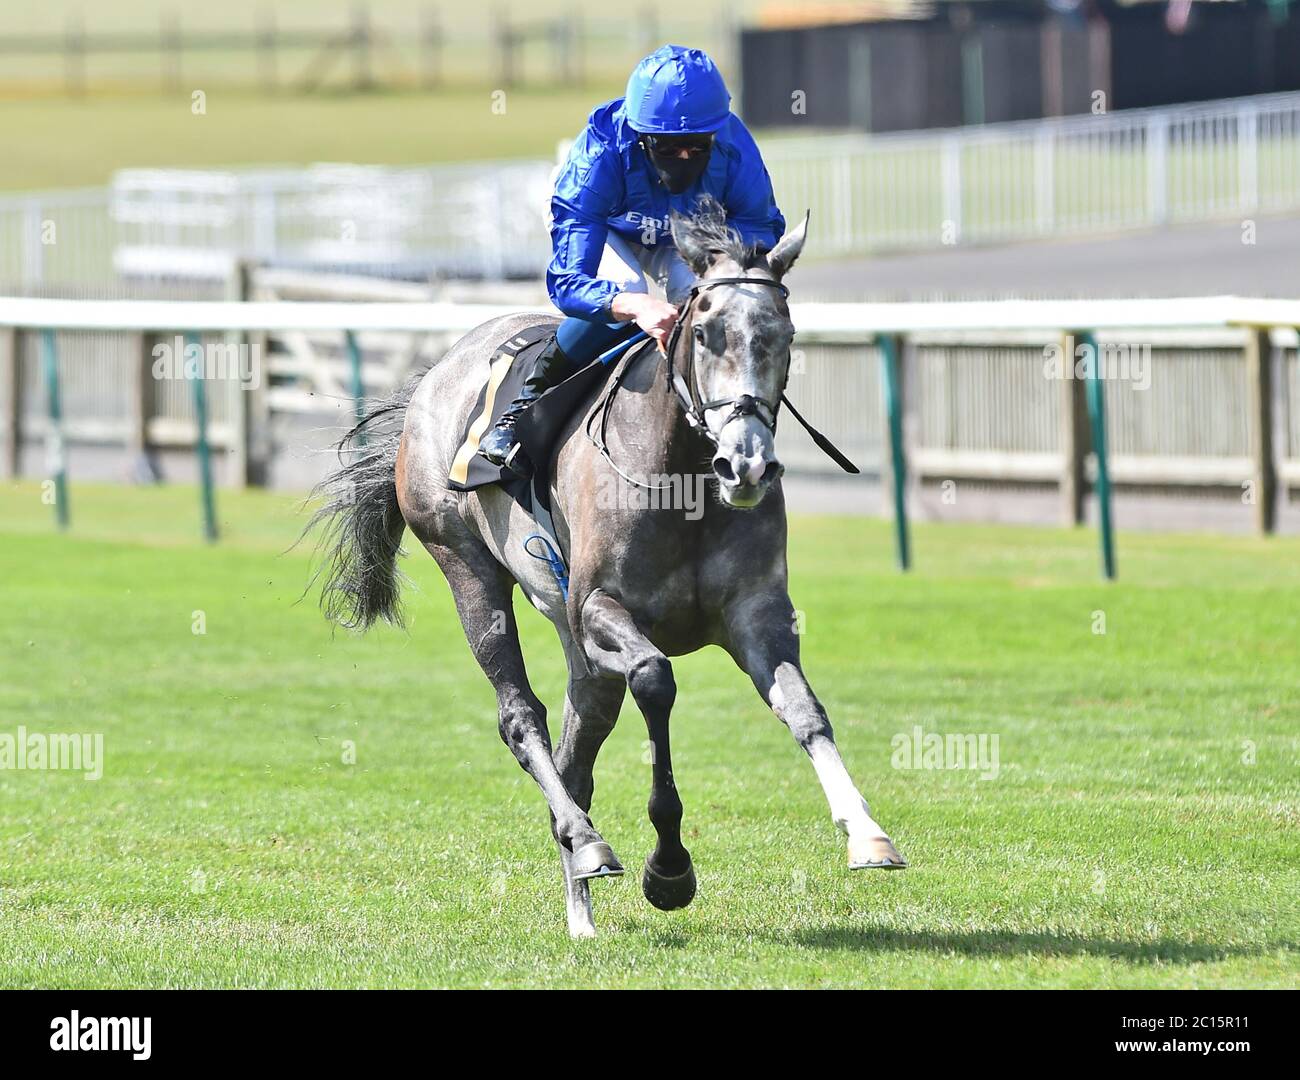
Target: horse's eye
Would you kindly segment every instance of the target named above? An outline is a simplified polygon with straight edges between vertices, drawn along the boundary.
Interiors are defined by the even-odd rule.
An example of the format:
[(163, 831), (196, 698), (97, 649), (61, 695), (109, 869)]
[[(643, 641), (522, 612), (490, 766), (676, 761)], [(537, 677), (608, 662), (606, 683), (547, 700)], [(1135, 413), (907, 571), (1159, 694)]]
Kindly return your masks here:
[(693, 329), (693, 335), (695, 340), (698, 344), (703, 345), (705, 340), (703, 328), (696, 325)]

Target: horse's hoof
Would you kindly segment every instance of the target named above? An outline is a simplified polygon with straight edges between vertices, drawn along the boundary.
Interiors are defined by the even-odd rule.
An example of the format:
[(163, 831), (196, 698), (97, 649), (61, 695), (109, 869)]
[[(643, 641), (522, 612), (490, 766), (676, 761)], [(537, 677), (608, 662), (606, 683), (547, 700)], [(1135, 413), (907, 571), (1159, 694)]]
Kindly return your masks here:
[(621, 876), (625, 869), (616, 857), (608, 844), (602, 841), (597, 841), (586, 844), (574, 851), (571, 860), (571, 877), (576, 881), (602, 877)]
[(851, 840), (849, 844), (849, 868), (853, 870), (860, 869), (885, 869), (890, 870), (905, 869), (908, 864), (887, 837), (874, 837), (855, 842)]
[(658, 910), (669, 911), (686, 907), (695, 896), (697, 884), (693, 865), (688, 866), (685, 872), (676, 876), (665, 876), (655, 871), (647, 860), (644, 868), (642, 880), (643, 893), (648, 901)]

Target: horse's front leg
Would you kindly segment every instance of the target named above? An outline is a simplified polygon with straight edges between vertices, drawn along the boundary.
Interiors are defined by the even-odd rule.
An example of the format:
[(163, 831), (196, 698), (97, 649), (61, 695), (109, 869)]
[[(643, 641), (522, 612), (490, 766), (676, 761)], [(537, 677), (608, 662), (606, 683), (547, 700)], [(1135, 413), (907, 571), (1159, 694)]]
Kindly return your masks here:
[(645, 719), (650, 743), (652, 783), (648, 812), (658, 838), (656, 848), (647, 859), (642, 881), (644, 895), (660, 910), (671, 910), (687, 906), (695, 895), (696, 881), (691, 858), (680, 837), (683, 807), (674, 782), (669, 739), (669, 720), (677, 691), (670, 661), (639, 629), (629, 612), (613, 597), (597, 589), (584, 603), (582, 615), (586, 653), (599, 673), (622, 676)]
[(848, 837), (849, 868), (901, 869), (907, 865), (881, 826), (872, 817), (866, 801), (858, 790), (843, 763), (826, 712), (809, 685), (801, 669), (795, 615), (787, 593), (781, 588), (740, 599), (725, 612), (728, 651), (751, 679), (762, 696), (810, 758), (829, 804), (833, 821)]

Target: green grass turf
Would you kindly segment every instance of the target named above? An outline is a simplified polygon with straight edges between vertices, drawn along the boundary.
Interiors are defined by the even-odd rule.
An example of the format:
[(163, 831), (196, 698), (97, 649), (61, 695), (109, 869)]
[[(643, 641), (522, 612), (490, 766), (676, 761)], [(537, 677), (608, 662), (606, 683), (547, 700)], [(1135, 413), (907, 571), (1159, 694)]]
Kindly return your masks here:
[[(6, 152), (0, 168), (0, 191), (105, 185), (114, 169), (130, 167), (217, 167), (334, 162), (402, 164), (554, 155), (557, 140), (575, 137), (594, 105), (620, 94), (634, 63), (655, 43), (672, 40), (709, 48), (728, 66), (735, 40), (724, 31), (727, 0), (656, 0), (653, 34), (641, 11), (588, 10), (579, 24), (581, 87), (560, 87), (549, 40), (542, 34), (519, 49), (518, 84), (506, 93), (504, 114), (491, 95), (502, 85), (494, 36), (499, 15), (525, 27), (578, 12), (571, 0), (504, 0), (489, 7), (433, 5), (446, 42), (440, 54), (441, 85), (434, 91), (420, 90), (423, 66), (421, 27), (426, 5), (405, 0), (372, 0), (365, 6), (387, 42), (373, 53), (373, 70), (382, 88), (359, 94), (351, 92), (352, 56), (338, 55), (320, 91), (303, 90), (303, 80), (320, 65), (319, 47), (280, 48), (276, 57), (278, 92), (264, 93), (258, 54), (220, 49), (189, 50), (181, 59), (173, 90), (164, 89), (163, 73), (174, 70), (156, 51), (92, 53), (84, 64), (85, 96), (67, 96), (63, 55), (0, 53), (0, 124)], [(250, 31), (265, 26), (266, 0), (230, 0), (218, 10), (199, 0), (115, 0), (111, 13), (71, 0), (21, 6), (0, 0), (0, 37), (16, 34), (60, 35), (80, 17), (87, 33), (130, 32), (154, 40), (163, 18), (178, 18), (187, 35)], [(275, 21), (282, 30), (340, 30), (351, 24), (352, 4), (321, 5), (318, 0), (276, 0)], [(197, 89), (206, 94), (206, 115), (194, 116), (190, 96)]]
[(408, 92), (264, 96), (252, 91), (217, 87), (207, 89), (206, 114), (195, 116), (189, 94), (101, 93), (79, 101), (61, 98), (0, 99), (0, 127), (14, 152), (0, 171), (0, 189), (18, 190), (104, 185), (116, 169), (134, 167), (226, 168), (248, 165), (304, 165), (319, 161), (401, 165), (502, 158), (553, 158), (558, 139), (574, 137), (594, 105), (618, 93), (617, 85), (570, 89), (524, 88), (507, 92), (504, 111), (493, 112), (492, 87), (485, 85), (430, 93)]
[[(412, 630), (333, 636), (310, 600), (296, 605), (309, 567), (304, 553), (279, 554), (299, 526), (292, 499), (221, 492), (222, 544), (200, 545), (195, 491), (73, 486), (73, 532), (56, 536), (36, 485), (0, 486), (0, 731), (103, 732), (107, 763), (98, 782), (68, 772), (0, 771), (0, 986), (630, 986), (1145, 987), (1296, 986), (1300, 841), (1297, 770), (1300, 753), (1300, 544), (1294, 539), (1121, 535), (1119, 583), (1099, 582), (1094, 537), (1086, 531), (918, 526), (914, 573), (895, 573), (884, 522), (800, 517), (792, 525), (792, 593), (806, 616), (805, 667), (828, 708), (849, 767), (912, 865), (905, 873), (852, 873), (808, 762), (727, 659), (715, 650), (679, 660), (674, 754), (701, 891), (687, 911), (664, 915), (643, 901), (635, 874), (593, 886), (600, 939), (573, 944), (565, 933), (558, 868), (540, 795), (497, 739), (492, 694), (468, 654), (437, 568), (421, 551), (410, 557)], [(629, 708), (598, 762), (594, 819), (632, 871), (652, 846), (642, 721)], [(891, 768), (891, 737), (917, 725), (930, 732), (998, 734), (1000, 774)], [(534, 684), (558, 718), (564, 671), (548, 626), (521, 611)], [(342, 764), (343, 740), (356, 742), (356, 765)], [(206, 613), (206, 635), (190, 632), (195, 610)]]

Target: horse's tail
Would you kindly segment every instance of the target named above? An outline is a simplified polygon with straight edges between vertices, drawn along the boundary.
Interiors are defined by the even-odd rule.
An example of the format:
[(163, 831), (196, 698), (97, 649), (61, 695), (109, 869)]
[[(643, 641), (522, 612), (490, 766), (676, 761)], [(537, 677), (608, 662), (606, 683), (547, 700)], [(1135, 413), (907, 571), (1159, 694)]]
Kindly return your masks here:
[(380, 618), (397, 627), (405, 626), (399, 593), (404, 579), (397, 566), (405, 524), (399, 505), (396, 487), (396, 465), (405, 411), (422, 377), (423, 372), (412, 375), (397, 393), (376, 405), (338, 444), (340, 467), (315, 486), (311, 497), (324, 500), (305, 527), (301, 538), (317, 530), (316, 553), (319, 561), (308, 587), (321, 580), (320, 606), (327, 619), (348, 629), (365, 631)]

